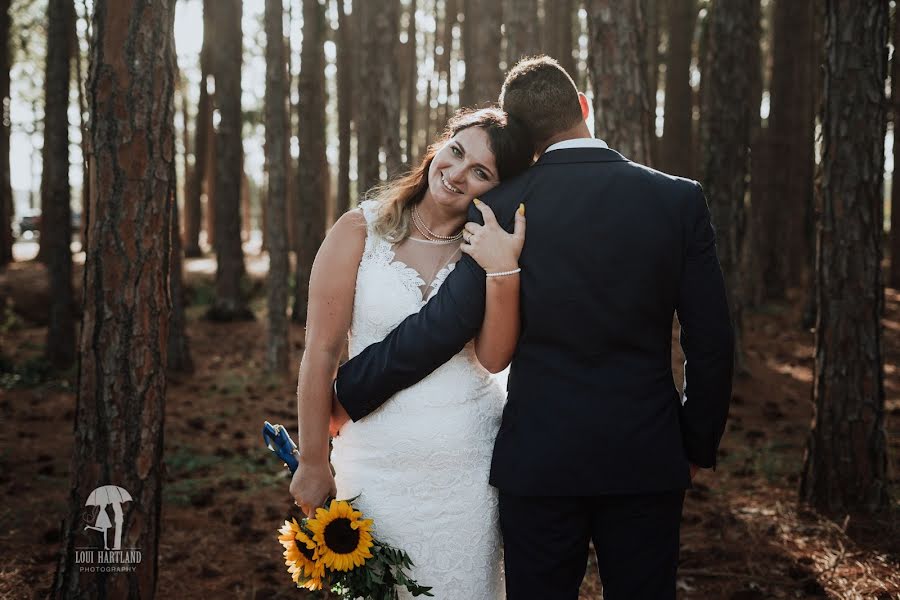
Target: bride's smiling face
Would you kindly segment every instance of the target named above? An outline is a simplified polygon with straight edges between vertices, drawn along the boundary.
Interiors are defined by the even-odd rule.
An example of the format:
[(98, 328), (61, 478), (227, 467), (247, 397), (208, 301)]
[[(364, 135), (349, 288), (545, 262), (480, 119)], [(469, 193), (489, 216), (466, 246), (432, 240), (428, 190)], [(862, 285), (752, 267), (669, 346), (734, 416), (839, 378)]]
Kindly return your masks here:
[(439, 204), (449, 208), (465, 210), (470, 202), (498, 184), (499, 180), (494, 154), (490, 147), (488, 135), (482, 127), (472, 126), (460, 131), (443, 146), (435, 155), (428, 172), (428, 190), (433, 200)]

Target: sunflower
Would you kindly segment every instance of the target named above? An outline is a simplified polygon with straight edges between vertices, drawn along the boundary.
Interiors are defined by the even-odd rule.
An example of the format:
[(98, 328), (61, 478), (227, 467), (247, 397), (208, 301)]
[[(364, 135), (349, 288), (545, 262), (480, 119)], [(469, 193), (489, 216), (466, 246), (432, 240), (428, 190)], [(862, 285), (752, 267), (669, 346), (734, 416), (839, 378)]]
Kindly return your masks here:
[(279, 529), (279, 542), (284, 546), (285, 550), (283, 554), (286, 564), (294, 582), (301, 587), (312, 590), (322, 589), (322, 578), (324, 574), (324, 564), (319, 559), (317, 546), (302, 529), (294, 518), (291, 522), (285, 521), (284, 525)]
[(317, 545), (319, 558), (329, 568), (339, 571), (347, 571), (363, 565), (372, 555), (370, 551), (373, 545), (371, 530), (373, 521), (369, 519), (361, 519), (363, 513), (354, 510), (349, 502), (334, 500), (329, 507), (317, 509), (315, 518), (307, 520), (307, 526), (313, 534), (313, 539)]

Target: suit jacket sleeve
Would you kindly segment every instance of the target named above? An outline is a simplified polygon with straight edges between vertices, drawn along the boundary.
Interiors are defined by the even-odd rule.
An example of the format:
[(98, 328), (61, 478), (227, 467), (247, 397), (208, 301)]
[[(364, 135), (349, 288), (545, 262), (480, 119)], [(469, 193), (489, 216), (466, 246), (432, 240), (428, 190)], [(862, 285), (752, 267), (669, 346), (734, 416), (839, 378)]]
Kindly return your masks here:
[[(419, 312), (408, 317), (382, 341), (371, 345), (339, 368), (335, 386), (336, 397), (354, 421), (361, 419), (379, 407), (397, 392), (417, 383), (460, 351), (481, 329), (485, 308), (485, 271), (470, 257), (464, 254), (438, 291)], [(483, 223), (481, 212), (470, 206), (468, 220)], [(492, 204), (488, 196), (482, 196), (483, 201)]]
[(734, 356), (734, 332), (727, 302), (726, 287), (716, 251), (715, 233), (711, 224), (710, 213), (701, 188), (695, 182), (688, 201), (689, 213), (687, 249), (680, 289), (677, 313), (681, 328), (680, 342), (685, 358), (685, 378), (682, 402), (680, 409), (680, 424), (685, 451), (689, 462), (705, 468), (715, 468), (717, 451), (725, 426), (731, 397)]

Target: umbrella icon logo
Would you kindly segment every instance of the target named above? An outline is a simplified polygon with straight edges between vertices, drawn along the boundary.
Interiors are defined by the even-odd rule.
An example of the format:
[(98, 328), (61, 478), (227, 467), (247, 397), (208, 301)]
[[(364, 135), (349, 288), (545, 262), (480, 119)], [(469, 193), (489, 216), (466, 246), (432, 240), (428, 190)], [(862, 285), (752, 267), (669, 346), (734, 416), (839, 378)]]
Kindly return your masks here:
[(111, 485), (106, 485), (97, 488), (90, 494), (84, 506), (99, 506), (94, 524), (85, 526), (85, 530), (92, 529), (103, 533), (104, 549), (109, 550), (107, 534), (112, 525), (106, 507), (111, 506), (113, 511), (115, 523), (115, 533), (113, 550), (121, 550), (121, 542), (123, 519), (122, 503), (132, 501), (132, 497), (127, 490), (119, 486)]

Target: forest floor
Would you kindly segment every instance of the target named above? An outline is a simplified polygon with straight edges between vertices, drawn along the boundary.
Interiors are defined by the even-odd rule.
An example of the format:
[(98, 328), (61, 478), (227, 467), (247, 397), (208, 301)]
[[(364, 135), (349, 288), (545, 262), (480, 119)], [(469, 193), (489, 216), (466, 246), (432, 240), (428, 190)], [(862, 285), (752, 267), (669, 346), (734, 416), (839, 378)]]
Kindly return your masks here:
[[(894, 510), (877, 518), (824, 518), (797, 502), (797, 488), (812, 411), (813, 333), (799, 328), (802, 300), (767, 306), (747, 314), (745, 341), (747, 374), (738, 378), (717, 472), (701, 471), (685, 499), (678, 590), (679, 599), (747, 600), (777, 598), (900, 599), (900, 309), (900, 291), (888, 289), (885, 322), (886, 421)], [(213, 259), (189, 260), (184, 267), (191, 300), (188, 329), (196, 373), (170, 379), (166, 409), (163, 517), (159, 551), (159, 598), (214, 597), (257, 599), (301, 597), (284, 570), (275, 531), (293, 510), (286, 473), (261, 443), (259, 433), (263, 419), (294, 426), (296, 380), (264, 375), (265, 301), (261, 285), (266, 260), (250, 254), (247, 259), (256, 321), (226, 324), (207, 322), (201, 317), (212, 297)], [(4, 289), (15, 297), (23, 313), (40, 313), (40, 298), (47, 296), (42, 267), (34, 262), (18, 262), (0, 274), (0, 355), (7, 359), (0, 375), (0, 555), (0, 598), (44, 598), (50, 590), (60, 545), (60, 525), (68, 495), (75, 397), (75, 373), (48, 375), (39, 359), (47, 328), (2, 308)], [(602, 598), (592, 560), (581, 590), (582, 600)], [(303, 328), (292, 324), (293, 364), (298, 366), (302, 351)], [(677, 331), (673, 330), (675, 378), (681, 378)], [(75, 285), (81, 286), (81, 266), (76, 264)]]

